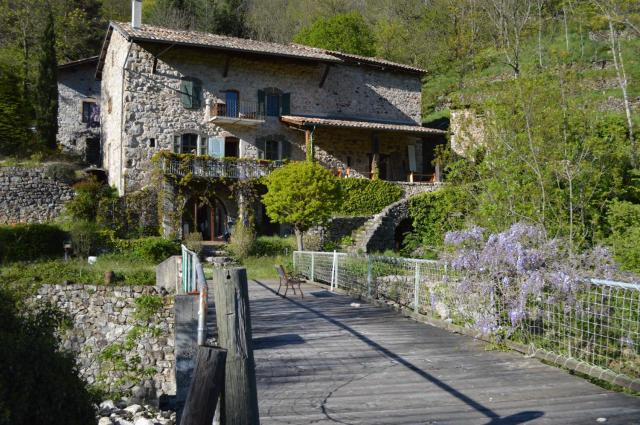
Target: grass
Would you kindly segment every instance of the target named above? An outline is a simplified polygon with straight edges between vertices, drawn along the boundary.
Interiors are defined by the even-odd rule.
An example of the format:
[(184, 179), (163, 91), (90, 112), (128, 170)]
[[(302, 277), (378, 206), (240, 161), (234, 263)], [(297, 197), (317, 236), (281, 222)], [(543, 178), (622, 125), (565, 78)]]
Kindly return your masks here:
[(252, 255), (246, 258), (241, 262), (242, 266), (246, 267), (249, 279), (277, 279), (278, 275), (275, 269), (275, 265), (282, 264), (287, 270), (291, 270), (292, 254), (296, 247), (295, 238), (291, 236), (287, 237), (271, 236), (259, 236), (256, 240), (255, 244), (252, 250)]
[(105, 272), (114, 271), (116, 276), (115, 285), (155, 285), (155, 263), (132, 257), (129, 252), (122, 254), (106, 254), (98, 257), (97, 261), (94, 265), (88, 264), (87, 259), (73, 258), (67, 261), (63, 259), (13, 263), (0, 268), (0, 280), (3, 284), (27, 291), (43, 284), (61, 284), (65, 283), (84, 284), (103, 284)]

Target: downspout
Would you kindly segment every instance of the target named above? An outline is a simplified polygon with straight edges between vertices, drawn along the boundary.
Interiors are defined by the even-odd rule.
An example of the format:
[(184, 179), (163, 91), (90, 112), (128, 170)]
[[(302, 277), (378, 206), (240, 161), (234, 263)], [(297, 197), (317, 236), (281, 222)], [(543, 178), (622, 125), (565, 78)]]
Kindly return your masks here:
[(132, 48), (133, 42), (130, 38), (126, 57), (123, 66), (122, 70), (121, 93), (121, 130), (120, 153), (120, 184), (122, 188), (122, 195), (124, 196), (126, 193), (125, 181), (123, 168), (124, 154), (125, 131), (124, 122), (124, 117), (125, 113), (124, 108), (125, 90), (125, 75), (127, 67), (129, 56)]

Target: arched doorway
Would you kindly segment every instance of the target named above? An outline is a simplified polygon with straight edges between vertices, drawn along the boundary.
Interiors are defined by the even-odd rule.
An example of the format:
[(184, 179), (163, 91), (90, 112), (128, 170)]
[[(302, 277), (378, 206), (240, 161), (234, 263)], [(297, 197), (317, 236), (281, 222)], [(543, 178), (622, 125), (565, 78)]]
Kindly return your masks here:
[(218, 240), (224, 240), (225, 234), (228, 230), (228, 213), (226, 207), (218, 198), (215, 197), (210, 199), (208, 203), (198, 199), (192, 198), (186, 203), (182, 220), (182, 233), (185, 237), (188, 233), (198, 232), (202, 234), (203, 240), (207, 241)]

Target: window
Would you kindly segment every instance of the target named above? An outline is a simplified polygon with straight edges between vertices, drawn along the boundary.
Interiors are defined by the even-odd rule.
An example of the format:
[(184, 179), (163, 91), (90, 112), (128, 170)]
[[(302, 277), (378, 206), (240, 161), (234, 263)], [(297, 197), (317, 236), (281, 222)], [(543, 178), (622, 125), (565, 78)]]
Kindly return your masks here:
[(197, 134), (190, 133), (186, 133), (179, 136), (174, 136), (174, 151), (177, 153), (191, 153), (195, 154), (198, 153), (198, 142), (199, 138)]
[(155, 138), (150, 138), (149, 141), (149, 147), (151, 148), (155, 148), (156, 144), (155, 143)]
[(99, 116), (99, 107), (96, 102), (92, 101), (82, 101), (82, 112), (81, 121), (86, 124), (90, 127), (95, 127), (99, 126), (100, 121)]
[(272, 160), (278, 160), (280, 159), (279, 148), (279, 142), (275, 140), (266, 140), (265, 145), (265, 159)]
[(290, 93), (282, 93), (282, 91), (276, 88), (268, 88), (263, 90), (258, 90), (258, 106), (259, 114), (269, 116), (278, 116), (290, 114)]
[(226, 157), (232, 157), (237, 158), (240, 156), (239, 153), (239, 139), (235, 137), (226, 137), (225, 140), (225, 149), (224, 147)]

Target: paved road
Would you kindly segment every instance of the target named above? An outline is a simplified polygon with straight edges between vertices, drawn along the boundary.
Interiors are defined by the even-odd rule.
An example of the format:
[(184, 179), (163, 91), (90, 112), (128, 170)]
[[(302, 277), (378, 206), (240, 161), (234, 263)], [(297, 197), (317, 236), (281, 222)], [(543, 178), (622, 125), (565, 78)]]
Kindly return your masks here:
[(287, 299), (275, 295), (273, 282), (251, 281), (249, 285), (260, 411), (262, 424), (567, 424), (596, 424), (606, 417), (606, 424), (640, 424), (640, 398), (607, 391), (559, 369), (515, 353), (487, 350), (482, 342), (410, 320), (388, 310), (363, 303), (359, 308), (350, 306), (353, 299), (304, 284), (304, 300), (290, 293)]

